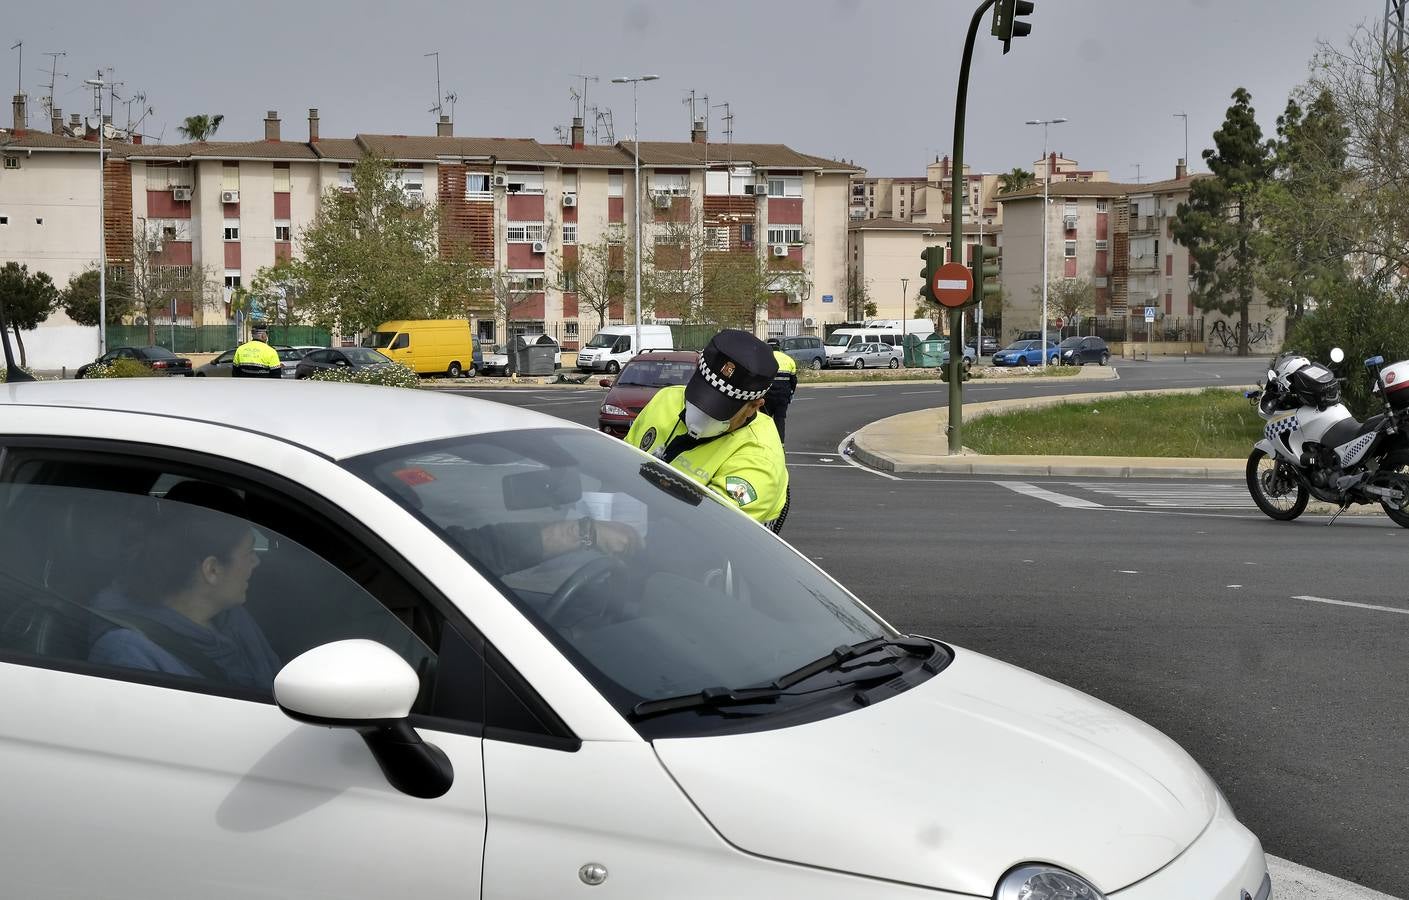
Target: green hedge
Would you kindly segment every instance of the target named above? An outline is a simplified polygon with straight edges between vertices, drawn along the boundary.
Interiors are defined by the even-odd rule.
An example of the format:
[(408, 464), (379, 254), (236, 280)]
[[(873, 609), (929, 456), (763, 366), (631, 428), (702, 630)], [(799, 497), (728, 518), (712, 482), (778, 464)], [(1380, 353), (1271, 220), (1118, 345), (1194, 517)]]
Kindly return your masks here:
[(108, 364), (100, 364), (96, 363), (90, 366), (84, 374), (84, 378), (122, 378), (145, 377), (162, 377), (148, 366), (134, 359), (119, 358)]
[(392, 363), (391, 365), (377, 368), (356, 370), (336, 369), (320, 370), (309, 376), (310, 380), (339, 383), (348, 383), (407, 388), (419, 388), (421, 384), (420, 378), (412, 369), (399, 363)]

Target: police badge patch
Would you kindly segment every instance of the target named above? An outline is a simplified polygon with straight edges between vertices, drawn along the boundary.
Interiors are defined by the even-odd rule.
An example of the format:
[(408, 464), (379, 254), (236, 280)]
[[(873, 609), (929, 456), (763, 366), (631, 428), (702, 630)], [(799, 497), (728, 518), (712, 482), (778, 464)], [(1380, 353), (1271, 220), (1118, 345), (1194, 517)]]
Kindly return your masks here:
[(640, 441), (640, 449), (648, 452), (655, 442), (657, 434), (656, 429), (652, 427), (647, 430), (643, 435)]
[(757, 492), (748, 481), (740, 477), (734, 476), (727, 476), (725, 482), (725, 490), (736, 502), (741, 507), (757, 500)]

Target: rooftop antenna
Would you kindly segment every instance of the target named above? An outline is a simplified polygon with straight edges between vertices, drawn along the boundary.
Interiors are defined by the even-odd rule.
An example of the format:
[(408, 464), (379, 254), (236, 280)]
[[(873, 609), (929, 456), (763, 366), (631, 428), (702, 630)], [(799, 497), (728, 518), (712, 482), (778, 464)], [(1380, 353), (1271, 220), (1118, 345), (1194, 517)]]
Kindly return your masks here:
[(1141, 172), (1142, 164), (1137, 162), (1133, 165), (1136, 170), (1136, 184), (1142, 183), (1142, 179)]
[(588, 108), (588, 86), (589, 82), (599, 82), (599, 77), (595, 75), (578, 73), (573, 76), (582, 80), (582, 89), (579, 95), (575, 89), (571, 90), (575, 99), (580, 96), (581, 104), (577, 106), (575, 114), (580, 117), (585, 116)]
[(442, 110), (441, 101), (441, 85), (439, 59), (439, 51), (434, 51), (423, 54), (423, 58), (428, 57), (434, 57), (435, 61), (436, 80), (435, 99), (435, 104), (428, 111), (438, 118)]
[(724, 123), (724, 132), (726, 139), (726, 152), (728, 162), (732, 165), (733, 116), (730, 110), (730, 104), (727, 102), (716, 104), (715, 108), (723, 107), (724, 113), (722, 120)]
[(582, 116), (582, 96), (575, 87), (569, 87), (569, 93), (570, 97), (574, 103), (574, 117)]
[[(115, 115), (115, 100), (118, 99), (117, 90), (118, 86), (125, 86), (125, 82), (112, 80), (114, 72), (113, 67), (109, 66), (107, 69), (107, 78), (106, 80), (109, 93), (108, 116), (111, 117)], [(101, 117), (102, 113), (100, 100), (99, 116)]]
[(67, 55), (65, 51), (50, 51), (43, 54), (51, 56), (51, 63), (50, 78), (47, 84), (47, 93), (41, 102), (47, 114), (52, 117), (54, 106), (54, 93), (57, 77), (68, 77), (68, 73), (57, 73), (57, 67), (58, 59)]
[(17, 66), (17, 85), (16, 94), (23, 94), (22, 73), (22, 57), (23, 53), (22, 48), (23, 44), (23, 40), (19, 40), (16, 44), (12, 45), (10, 49), (19, 51), (19, 58)]
[(568, 143), (567, 134), (567, 129), (561, 125), (554, 125), (553, 127), (556, 143), (564, 144)]
[(444, 101), (449, 104), (450, 110), (450, 120), (454, 122), (454, 111), (458, 96), (456, 92), (451, 91), (444, 94)]
[[(126, 130), (129, 134), (133, 133), (134, 125), (132, 117), (132, 107), (134, 103), (138, 104), (139, 108), (146, 103), (147, 97), (145, 93), (139, 92), (126, 99), (126, 103), (127, 109)], [(144, 112), (143, 117), (146, 117)]]
[(697, 103), (696, 96), (696, 91), (693, 89), (689, 89), (681, 103), (689, 107), (689, 128), (693, 130), (696, 119), (696, 107)]
[(611, 144), (615, 144), (616, 140), (614, 132), (614, 123), (611, 108), (603, 110), (598, 110), (596, 114), (596, 123), (604, 129), (605, 133), (605, 141), (602, 143)]

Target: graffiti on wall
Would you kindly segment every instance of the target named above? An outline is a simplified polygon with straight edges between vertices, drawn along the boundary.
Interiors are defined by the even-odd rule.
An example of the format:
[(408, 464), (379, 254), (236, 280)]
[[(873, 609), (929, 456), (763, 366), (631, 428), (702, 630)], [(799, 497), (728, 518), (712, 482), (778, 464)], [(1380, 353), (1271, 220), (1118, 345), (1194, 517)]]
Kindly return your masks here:
[[(1214, 323), (1210, 330), (1209, 346), (1227, 352), (1236, 353), (1239, 347), (1241, 334), (1244, 327), (1242, 321), (1231, 324), (1223, 319)], [(1274, 315), (1269, 314), (1263, 321), (1248, 323), (1247, 345), (1251, 349), (1271, 349), (1276, 340)]]

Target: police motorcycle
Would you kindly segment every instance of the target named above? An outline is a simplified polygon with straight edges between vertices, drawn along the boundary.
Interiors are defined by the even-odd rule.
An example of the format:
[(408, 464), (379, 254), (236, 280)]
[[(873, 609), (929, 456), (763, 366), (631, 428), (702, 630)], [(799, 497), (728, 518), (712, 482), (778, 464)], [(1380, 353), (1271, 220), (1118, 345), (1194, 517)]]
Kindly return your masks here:
[[(1352, 504), (1379, 503), (1394, 523), (1409, 529), (1409, 374), (1409, 360), (1386, 366), (1383, 356), (1373, 356), (1363, 363), (1374, 382), (1372, 391), (1383, 399), (1386, 411), (1360, 423), (1341, 401), (1340, 381), (1330, 369), (1296, 353), (1283, 353), (1273, 363), (1259, 389), (1245, 392), (1267, 423), (1262, 440), (1257, 442), (1247, 460), (1246, 481), (1251, 497), (1262, 512), (1274, 520), (1290, 521), (1302, 514), (1311, 497), (1340, 507), (1330, 523)], [(1344, 351), (1336, 347), (1329, 354), (1333, 365), (1344, 361)]]

